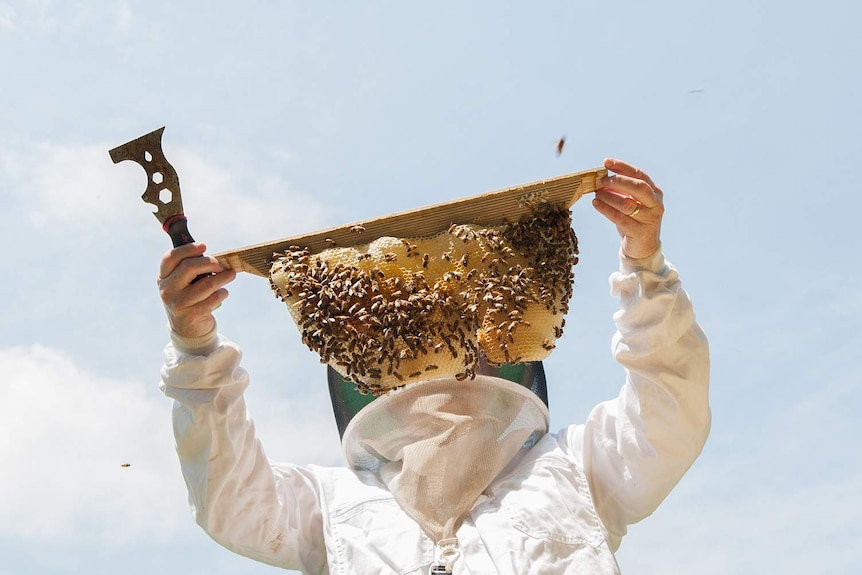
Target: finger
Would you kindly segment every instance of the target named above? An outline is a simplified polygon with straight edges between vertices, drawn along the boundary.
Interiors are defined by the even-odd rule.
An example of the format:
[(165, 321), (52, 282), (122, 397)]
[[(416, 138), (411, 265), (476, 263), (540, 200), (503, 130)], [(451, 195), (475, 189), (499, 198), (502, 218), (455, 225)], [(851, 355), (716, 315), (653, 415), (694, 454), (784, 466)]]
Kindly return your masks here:
[(646, 174), (643, 170), (624, 161), (613, 158), (606, 158), (603, 165), (608, 169), (618, 174), (646, 182), (651, 187), (655, 189), (657, 187), (648, 174)]
[(224, 288), (220, 288), (207, 296), (206, 298), (187, 307), (182, 310), (182, 315), (189, 317), (196, 317), (201, 318), (211, 313), (221, 306), (222, 302), (229, 296), (229, 291)]
[(174, 273), (160, 281), (160, 294), (165, 305), (176, 312), (192, 307), (204, 301), (217, 291), (235, 279), (237, 273), (231, 269), (224, 269), (214, 270), (213, 275), (208, 275), (193, 283), (190, 281), (196, 277), (195, 272), (199, 268), (189, 265), (191, 272), (187, 273), (183, 269), (186, 263), (195, 260), (185, 260)]
[(183, 285), (189, 285), (193, 283), (197, 283), (205, 277), (222, 272), (227, 271), (216, 258), (209, 256), (202, 256), (198, 258), (190, 258), (183, 261), (176, 270), (177, 280)]
[(186, 259), (192, 257), (199, 257), (205, 252), (206, 248), (205, 244), (201, 243), (192, 243), (177, 247), (166, 253), (161, 259), (159, 271), (159, 278), (165, 278), (170, 275), (179, 264)]
[(599, 181), (599, 190), (614, 192), (619, 195), (632, 198), (644, 206), (650, 208), (657, 206), (662, 202), (661, 197), (657, 195), (656, 190), (646, 181), (621, 175), (610, 175), (603, 178)]
[(640, 211), (642, 204), (629, 195), (625, 195), (604, 189), (600, 189), (595, 192), (595, 198), (601, 202), (611, 207), (627, 217), (634, 217), (635, 213)]
[(612, 174), (601, 180), (598, 185), (612, 187), (636, 198), (646, 207), (653, 207), (663, 201), (663, 193), (645, 172), (625, 162), (608, 158), (605, 162), (606, 166), (614, 167), (619, 170), (617, 174)]
[(225, 269), (216, 258), (208, 256), (199, 256), (187, 258), (181, 261), (171, 273), (168, 277), (173, 282), (177, 289), (182, 289), (191, 284), (200, 281), (196, 278), (204, 279), (200, 276), (204, 277), (224, 271)]
[[(193, 258), (186, 258), (179, 263), (167, 277), (159, 278), (158, 284), (162, 293), (162, 298), (165, 303), (176, 302), (184, 291), (189, 290), (187, 297), (203, 291), (211, 286), (212, 282), (201, 283), (202, 280), (224, 271), (214, 258), (201, 256)], [(193, 285), (195, 289), (190, 290)]]
[(632, 218), (626, 214), (598, 198), (594, 198), (592, 203), (596, 210), (617, 226), (619, 233), (624, 236), (634, 235), (639, 233), (644, 224)]

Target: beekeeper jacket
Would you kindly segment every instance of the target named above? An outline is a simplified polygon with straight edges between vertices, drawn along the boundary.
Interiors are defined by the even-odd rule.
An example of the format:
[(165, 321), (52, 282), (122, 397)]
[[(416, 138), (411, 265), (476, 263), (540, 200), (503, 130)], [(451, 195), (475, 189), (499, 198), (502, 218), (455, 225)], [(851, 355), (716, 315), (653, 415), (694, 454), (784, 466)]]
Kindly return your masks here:
[[(595, 406), (584, 424), (571, 425), (522, 450), (510, 466), (495, 479), (476, 502), (456, 534), (461, 555), (454, 565), (455, 574), (613, 574), (619, 571), (613, 554), (629, 526), (652, 513), (701, 452), (711, 423), (707, 395), (709, 364), (707, 343), (674, 268), (659, 254), (643, 260), (621, 259), (621, 270), (611, 276), (611, 291), (622, 303), (614, 318), (618, 330), (612, 340), (613, 353), (627, 375), (618, 397)], [(213, 333), (210, 340), (184, 340), (174, 335), (165, 352), (162, 380), (163, 393), (175, 400), (173, 417), (177, 448), (195, 519), (216, 542), (235, 552), (269, 564), (308, 573), (378, 574), (427, 572), (439, 549), (401, 509), (374, 474), (346, 469), (274, 463), (266, 458), (242, 399), (250, 378), (240, 366), (241, 351), (236, 345)]]

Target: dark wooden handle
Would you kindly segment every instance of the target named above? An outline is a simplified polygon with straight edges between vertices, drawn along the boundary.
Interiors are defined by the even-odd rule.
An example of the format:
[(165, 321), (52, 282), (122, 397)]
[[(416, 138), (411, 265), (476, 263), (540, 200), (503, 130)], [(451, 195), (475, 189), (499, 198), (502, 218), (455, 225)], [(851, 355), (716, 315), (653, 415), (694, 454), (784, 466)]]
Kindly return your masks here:
[[(171, 238), (174, 248), (195, 242), (188, 229), (187, 220), (184, 216), (174, 216), (165, 223), (164, 228)], [(193, 279), (191, 283), (194, 283), (213, 274), (202, 274)]]
[(184, 216), (176, 216), (167, 221), (164, 227), (165, 231), (169, 234), (173, 243), (173, 247), (177, 247), (195, 242), (188, 229), (187, 220)]

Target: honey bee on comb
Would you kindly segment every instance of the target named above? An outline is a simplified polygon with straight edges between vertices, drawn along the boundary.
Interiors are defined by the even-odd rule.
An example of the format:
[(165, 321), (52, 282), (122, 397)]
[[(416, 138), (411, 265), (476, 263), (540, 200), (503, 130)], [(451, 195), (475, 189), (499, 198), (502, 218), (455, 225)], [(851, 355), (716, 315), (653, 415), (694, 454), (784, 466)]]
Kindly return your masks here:
[(269, 279), (276, 296), (286, 303), (306, 345), (361, 392), (379, 395), (432, 374), (436, 377), (452, 376), (459, 380), (474, 379), (480, 355), (493, 365), (543, 360), (552, 350), (554, 341), (560, 337), (573, 283), (572, 267), (577, 261), (577, 239), (571, 227), (571, 211), (554, 207), (532, 196), (532, 211), (518, 222), (490, 227), (458, 223), (433, 236), (410, 238), (381, 237), (364, 246), (329, 248), (313, 256), (306, 248), (290, 248), (273, 261)]

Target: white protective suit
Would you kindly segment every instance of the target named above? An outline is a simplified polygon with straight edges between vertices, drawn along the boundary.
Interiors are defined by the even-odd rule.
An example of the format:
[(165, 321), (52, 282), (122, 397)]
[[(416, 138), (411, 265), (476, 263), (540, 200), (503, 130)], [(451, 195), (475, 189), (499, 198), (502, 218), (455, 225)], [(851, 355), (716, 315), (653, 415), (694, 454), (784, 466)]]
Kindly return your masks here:
[[(621, 308), (614, 317), (618, 330), (613, 339), (613, 354), (626, 370), (626, 380), (617, 398), (596, 405), (585, 422), (543, 436), (534, 446), (522, 449), (479, 497), (456, 533), (461, 555), (454, 564), (455, 574), (618, 574), (614, 553), (629, 526), (652, 513), (702, 451), (711, 424), (708, 404), (709, 348), (674, 268), (659, 254), (643, 260), (621, 259), (621, 271), (611, 276), (611, 293), (620, 298)], [(246, 413), (243, 393), (250, 379), (240, 364), (241, 350), (221, 336), (190, 341), (174, 335), (165, 352), (162, 390), (176, 402), (173, 417), (178, 452), (196, 520), (211, 537), (232, 551), (270, 564), (307, 573), (355, 574), (426, 573), (440, 551), (398, 504), (377, 476), (367, 471), (268, 462)]]

